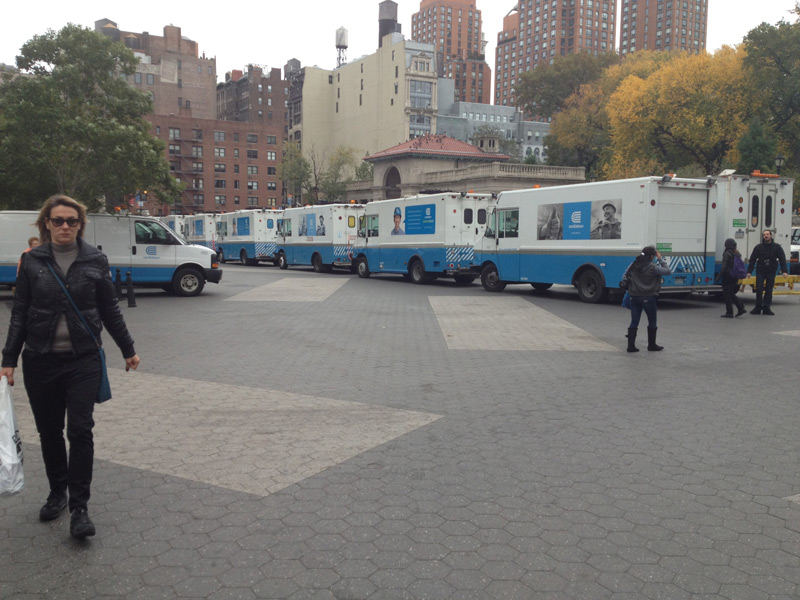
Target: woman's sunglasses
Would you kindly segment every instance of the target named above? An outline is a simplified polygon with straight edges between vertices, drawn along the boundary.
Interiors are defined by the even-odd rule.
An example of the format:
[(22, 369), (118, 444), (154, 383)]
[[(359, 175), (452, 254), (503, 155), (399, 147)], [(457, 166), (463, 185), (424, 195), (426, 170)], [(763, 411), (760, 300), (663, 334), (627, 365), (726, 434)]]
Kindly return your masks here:
[(77, 227), (80, 223), (80, 219), (72, 217), (70, 218), (53, 217), (47, 219), (56, 227), (61, 227), (65, 223), (71, 228)]

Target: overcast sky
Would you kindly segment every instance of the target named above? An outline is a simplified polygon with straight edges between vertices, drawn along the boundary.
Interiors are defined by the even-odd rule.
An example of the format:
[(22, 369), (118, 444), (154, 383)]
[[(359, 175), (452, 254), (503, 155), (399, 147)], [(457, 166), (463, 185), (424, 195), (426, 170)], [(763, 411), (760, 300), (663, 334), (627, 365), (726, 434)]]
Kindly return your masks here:
[[(352, 60), (374, 52), (378, 43), (378, 0), (306, 0), (296, 3), (273, 0), (204, 5), (149, 0), (121, 3), (96, 0), (78, 0), (72, 3), (61, 0), (45, 0), (32, 4), (10, 0), (2, 10), (3, 18), (0, 24), (0, 62), (13, 65), (20, 46), (34, 35), (45, 33), (47, 29), (59, 29), (69, 22), (92, 28), (96, 20), (107, 18), (115, 21), (121, 30), (163, 35), (163, 27), (170, 24), (181, 27), (183, 36), (198, 42), (200, 52), (217, 59), (218, 81), (224, 80), (224, 74), (233, 69), (241, 69), (250, 63), (280, 68), (291, 58), (298, 58), (303, 65), (314, 65), (330, 69), (336, 66), (335, 30), (343, 26), (348, 30), (349, 44), (347, 59)], [(709, 0), (708, 50), (713, 51), (725, 44), (739, 44), (747, 32), (762, 22), (774, 24), (783, 18), (794, 22), (795, 16), (787, 12), (795, 6), (795, 0)], [(487, 61), (493, 70), (496, 38), (502, 27), (503, 17), (516, 5), (513, 0), (477, 0), (477, 7), (483, 13), (483, 31), (488, 42)], [(398, 4), (398, 19), (406, 36), (411, 34), (411, 15), (419, 10), (419, 0), (396, 0)]]

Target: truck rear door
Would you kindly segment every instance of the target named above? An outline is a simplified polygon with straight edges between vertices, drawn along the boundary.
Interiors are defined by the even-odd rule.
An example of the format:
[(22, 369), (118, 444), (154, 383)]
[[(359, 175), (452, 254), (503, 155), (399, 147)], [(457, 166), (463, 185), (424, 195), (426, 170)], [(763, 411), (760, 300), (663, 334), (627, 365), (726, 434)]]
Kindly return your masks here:
[(775, 231), (778, 190), (778, 181), (770, 179), (752, 179), (748, 184), (747, 192), (748, 196), (747, 201), (748, 220), (746, 230), (746, 248), (737, 247), (746, 260), (755, 246), (762, 241), (763, 230), (770, 230)]
[(701, 283), (709, 275), (713, 280), (714, 266), (714, 240), (710, 238), (714, 222), (709, 215), (709, 193), (707, 188), (700, 187), (694, 188), (661, 186), (658, 190), (656, 232), (656, 246), (665, 257), (672, 271), (675, 285), (692, 285)]

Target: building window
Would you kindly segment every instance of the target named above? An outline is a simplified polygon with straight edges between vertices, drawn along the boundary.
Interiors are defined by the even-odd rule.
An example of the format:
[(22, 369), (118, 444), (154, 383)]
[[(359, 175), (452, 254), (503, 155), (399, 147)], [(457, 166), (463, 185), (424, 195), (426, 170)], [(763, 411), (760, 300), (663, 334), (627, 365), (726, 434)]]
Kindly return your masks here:
[(203, 171), (203, 163), (201, 162), (193, 162), (192, 165), (192, 172), (197, 173), (202, 173)]
[(142, 75), (140, 72), (136, 72), (134, 75), (134, 83), (137, 84), (141, 84), (142, 82)]
[(180, 149), (180, 145), (178, 144), (169, 144), (169, 154), (172, 155), (179, 155), (181, 154)]
[(240, 197), (238, 196), (234, 196), (234, 204), (238, 205), (239, 203), (240, 205)]
[(239, 150), (240, 149), (236, 148), (234, 150), (234, 158), (239, 158), (240, 154), (239, 155)]
[(257, 159), (258, 157), (258, 151), (249, 149), (247, 151), (247, 158), (250, 159)]
[(200, 205), (204, 203), (204, 195), (202, 194), (193, 194), (192, 200), (195, 205)]
[(247, 170), (248, 175), (257, 175), (258, 173), (258, 166), (256, 165), (248, 165)]
[(267, 189), (270, 190), (275, 190), (277, 189), (277, 185), (276, 182), (267, 182)]
[(154, 85), (154, 75), (152, 74), (147, 74), (146, 76), (146, 80), (148, 85)]
[(272, 151), (268, 151), (267, 154), (267, 160), (272, 160), (272, 161), (276, 160), (276, 152)]
[(254, 143), (252, 144), (258, 143), (258, 138), (257, 134), (253, 134), (249, 133), (247, 135), (247, 143)]
[(203, 147), (201, 146), (193, 146), (192, 149), (192, 156), (195, 157), (202, 157), (203, 155)]
[(181, 138), (180, 129), (178, 128), (171, 128), (173, 127), (169, 128), (169, 139), (179, 139)]
[(276, 136), (267, 136), (267, 144), (270, 145), (275, 145), (277, 141), (276, 138)]
[(223, 180), (215, 179), (214, 187), (217, 188), (226, 188), (226, 180)]
[(196, 189), (203, 189), (204, 187), (204, 180), (201, 178), (194, 178), (192, 181), (192, 187)]
[(277, 168), (275, 167), (270, 167), (272, 166), (266, 168), (268, 169), (267, 173), (269, 175), (277, 175)]
[(247, 184), (247, 189), (250, 190), (257, 190), (258, 188), (258, 182), (256, 181), (248, 181)]
[(225, 148), (223, 147), (215, 147), (214, 150), (214, 156), (217, 157), (225, 157)]
[(214, 131), (214, 141), (219, 142), (225, 141), (225, 132), (221, 131)]
[(248, 196), (247, 202), (248, 206), (258, 206), (258, 197), (252, 196)]
[(239, 180), (235, 180), (234, 183), (234, 189), (240, 189), (240, 182)]
[(226, 165), (222, 163), (215, 163), (214, 167), (214, 171), (218, 173), (222, 173), (226, 172)]
[(218, 205), (225, 205), (226, 203), (226, 196), (224, 195), (215, 195), (215, 204)]
[(202, 130), (197, 129), (193, 129), (192, 132), (192, 140), (194, 140), (201, 141), (203, 138), (203, 134)]
[(239, 142), (239, 136), (238, 132), (234, 132), (233, 137), (233, 141), (235, 142)]
[(238, 164), (234, 164), (234, 173), (237, 174), (240, 172), (239, 168), (240, 168)]

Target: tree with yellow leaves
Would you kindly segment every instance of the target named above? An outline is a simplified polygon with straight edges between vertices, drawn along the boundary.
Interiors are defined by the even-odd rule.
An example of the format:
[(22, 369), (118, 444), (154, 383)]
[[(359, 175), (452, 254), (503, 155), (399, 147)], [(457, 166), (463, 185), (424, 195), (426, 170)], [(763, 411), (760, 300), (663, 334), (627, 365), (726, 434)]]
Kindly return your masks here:
[[(736, 145), (754, 114), (759, 113), (758, 98), (743, 66), (744, 49), (724, 47), (713, 54), (679, 54), (646, 78), (633, 75), (626, 78), (612, 95), (607, 106), (611, 135), (611, 156), (605, 175), (612, 177), (648, 174), (652, 172), (673, 171), (683, 167), (698, 167), (708, 174), (718, 172), (724, 162), (737, 162)], [(650, 171), (631, 173), (633, 166), (636, 170), (645, 169)]]

